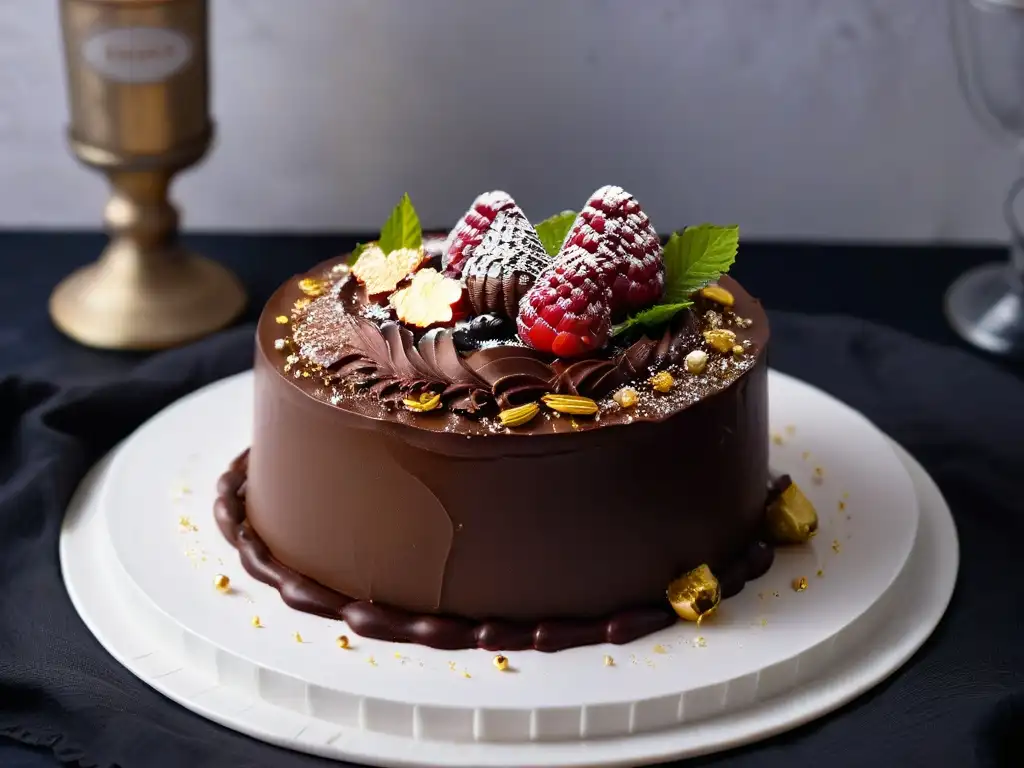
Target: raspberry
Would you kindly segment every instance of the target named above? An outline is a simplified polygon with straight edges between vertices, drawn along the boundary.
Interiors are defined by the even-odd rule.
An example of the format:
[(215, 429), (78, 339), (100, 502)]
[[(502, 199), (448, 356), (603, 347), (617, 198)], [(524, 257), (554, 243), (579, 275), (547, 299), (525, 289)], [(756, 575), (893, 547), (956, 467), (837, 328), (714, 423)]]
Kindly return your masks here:
[(577, 357), (602, 347), (608, 340), (611, 326), (609, 302), (611, 293), (605, 285), (600, 265), (594, 256), (579, 246), (572, 246), (563, 252), (564, 258), (544, 272), (520, 302), (517, 327), (520, 338), (534, 348), (563, 358)]
[(442, 258), (442, 265), (445, 276), (458, 279), (461, 275), (466, 261), (483, 239), (484, 235), (499, 212), (515, 206), (513, 199), (504, 191), (492, 191), (478, 196), (470, 208), (456, 224), (447, 237)]
[(542, 244), (533, 226), (518, 206), (513, 206), (497, 214), (482, 240), (465, 263), (463, 273), (471, 306), (477, 314), (493, 313), (513, 318), (517, 315), (520, 300), (552, 261)]
[(628, 314), (657, 303), (664, 291), (664, 265), (660, 241), (649, 220), (633, 196), (616, 186), (605, 186), (594, 192), (570, 229), (558, 259), (571, 258), (568, 249), (573, 246), (584, 250), (596, 258), (603, 283), (611, 289), (610, 307), (613, 318), (618, 319)]

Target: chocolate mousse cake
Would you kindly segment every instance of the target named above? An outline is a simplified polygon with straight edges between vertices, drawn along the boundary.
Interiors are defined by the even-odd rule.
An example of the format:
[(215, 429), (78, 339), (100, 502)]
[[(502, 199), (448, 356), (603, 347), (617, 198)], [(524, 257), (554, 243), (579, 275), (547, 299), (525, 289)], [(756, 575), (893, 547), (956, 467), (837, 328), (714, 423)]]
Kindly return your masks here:
[(551, 651), (601, 642), (624, 643), (682, 620), (700, 620), (772, 565), (773, 544), (805, 541), (817, 527), (813, 511), (787, 478), (770, 482), (768, 456), (767, 318), (759, 302), (726, 274), (737, 253), (738, 229), (700, 224), (672, 235), (664, 246), (634, 197), (616, 186), (597, 189), (579, 213), (567, 212), (533, 225), (507, 193), (482, 194), (445, 238), (425, 238), (407, 196), (395, 209), (376, 240), (287, 282), (271, 298), (258, 324), (254, 367), (255, 408), (252, 446), (221, 478), (214, 514), (250, 574), (276, 587), (290, 607), (344, 620), (357, 635), (444, 648)]

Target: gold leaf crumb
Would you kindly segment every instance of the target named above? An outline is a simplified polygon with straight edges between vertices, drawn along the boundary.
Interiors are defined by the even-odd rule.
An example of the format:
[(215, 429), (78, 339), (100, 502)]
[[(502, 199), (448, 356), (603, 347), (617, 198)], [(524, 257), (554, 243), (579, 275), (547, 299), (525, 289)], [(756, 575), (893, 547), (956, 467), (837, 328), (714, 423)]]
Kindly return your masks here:
[(847, 504), (843, 501), (841, 499), (838, 503), (838, 510), (841, 511), (845, 510)]
[(463, 677), (467, 679), (470, 679), (471, 677), (470, 673), (467, 671), (463, 671)]
[(780, 445), (784, 445), (784, 439), (781, 434), (776, 432), (777, 433), (772, 433), (771, 439), (774, 444)]
[(823, 577), (823, 571), (822, 569), (818, 569), (816, 573), (817, 576), (819, 577)]
[(452, 661), (449, 661), (448, 664), (450, 670), (452, 671), (456, 671), (456, 662)]
[(336, 641), (337, 646), (342, 649), (350, 649), (350, 641), (347, 635), (340, 635)]
[(657, 654), (666, 654), (667, 652), (666, 648), (660, 644), (656, 644), (653, 648), (653, 652)]
[(615, 662), (612, 656), (608, 655), (603, 655), (603, 664), (607, 667), (614, 666)]
[(288, 316), (280, 315), (275, 318), (275, 322), (280, 325), (286, 325), (290, 322)]
[(794, 591), (799, 592), (805, 591), (808, 586), (808, 582), (806, 577), (801, 576), (794, 579), (792, 583), (792, 587)]
[(819, 483), (823, 482), (824, 476), (824, 469), (820, 466), (815, 466), (813, 473), (813, 478), (814, 482)]
[(803, 451), (802, 454), (802, 459), (805, 461), (809, 459), (811, 455), (809, 451)]
[(372, 666), (376, 667), (377, 663), (374, 656), (370, 655), (367, 659), (367, 663)]
[(305, 642), (302, 637), (300, 633), (296, 631), (296, 632), (293, 633), (293, 637), (296, 642), (301, 644)]
[(256, 628), (262, 628), (263, 626), (260, 619), (259, 615), (254, 615), (251, 620), (252, 626)]
[(792, 435), (795, 434), (796, 430), (796, 426), (791, 424), (784, 427), (785, 431), (788, 435)]
[(840, 543), (838, 539), (834, 539), (831, 546), (834, 553), (839, 553), (841, 547)]
[(697, 647), (706, 647), (706, 639), (702, 636), (698, 636), (695, 641)]

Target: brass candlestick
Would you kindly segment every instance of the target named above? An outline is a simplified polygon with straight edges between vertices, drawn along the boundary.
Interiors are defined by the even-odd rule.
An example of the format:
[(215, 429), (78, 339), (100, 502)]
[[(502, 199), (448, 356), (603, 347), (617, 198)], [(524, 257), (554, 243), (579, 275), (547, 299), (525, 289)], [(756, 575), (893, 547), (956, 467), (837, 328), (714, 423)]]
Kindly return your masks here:
[(112, 239), (97, 262), (66, 277), (50, 298), (50, 313), (56, 325), (71, 337), (89, 346), (123, 349), (159, 349), (195, 339), (229, 324), (245, 307), (245, 292), (235, 277), (221, 265), (185, 251), (178, 241), (178, 213), (167, 197), (173, 175), (201, 160), (212, 142), (213, 126), (209, 113), (208, 56), (208, 10), (206, 0), (60, 0), (70, 106), (69, 143), (80, 161), (107, 174), (113, 190), (105, 211), (105, 222)]

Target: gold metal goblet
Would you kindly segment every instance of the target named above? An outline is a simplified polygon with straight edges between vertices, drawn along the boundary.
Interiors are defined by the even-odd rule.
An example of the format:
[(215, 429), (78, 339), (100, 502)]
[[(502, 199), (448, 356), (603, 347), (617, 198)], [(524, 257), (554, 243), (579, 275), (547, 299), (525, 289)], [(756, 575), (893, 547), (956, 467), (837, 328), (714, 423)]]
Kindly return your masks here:
[(207, 0), (60, 0), (70, 106), (69, 144), (81, 162), (106, 174), (113, 189), (103, 217), (112, 239), (97, 262), (71, 274), (56, 288), (50, 299), (50, 314), (58, 328), (88, 346), (122, 349), (159, 349), (195, 339), (228, 325), (245, 308), (245, 293), (237, 278), (221, 265), (186, 251), (178, 241), (179, 217), (167, 194), (174, 174), (197, 163), (210, 147), (215, 129), (209, 113), (208, 13)]

